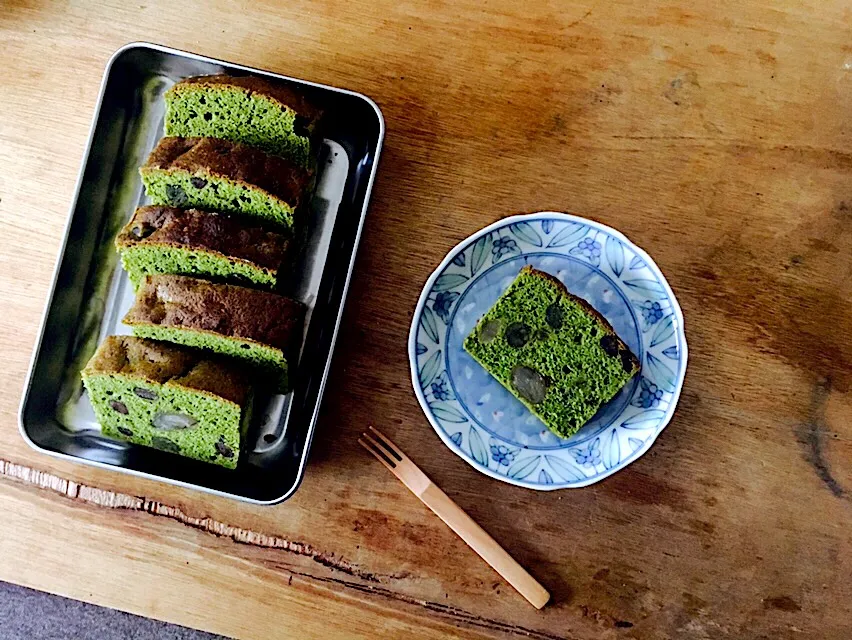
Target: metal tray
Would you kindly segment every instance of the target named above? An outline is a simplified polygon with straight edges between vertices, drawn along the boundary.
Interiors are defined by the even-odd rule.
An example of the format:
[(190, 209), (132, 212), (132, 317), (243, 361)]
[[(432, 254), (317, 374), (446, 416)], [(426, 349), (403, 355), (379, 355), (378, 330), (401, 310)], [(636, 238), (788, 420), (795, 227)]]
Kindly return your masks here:
[[(274, 504), (290, 498), (301, 482), (318, 414), (384, 135), (384, 121), (378, 106), (366, 96), (354, 92), (300, 80), (147, 43), (132, 43), (116, 51), (107, 66), (73, 205), (20, 408), (20, 432), (32, 447), (51, 455), (260, 504)], [(162, 94), (175, 82), (189, 76), (220, 73), (262, 75), (292, 83), (325, 108), (317, 187), (306, 247), (294, 274), (290, 294), (308, 304), (308, 311), (296, 385), (291, 394), (257, 398), (248, 453), (234, 472), (143, 447), (120, 442), (102, 436), (78, 373), (106, 335), (130, 333), (120, 322), (132, 302), (133, 294), (112, 243), (115, 233), (146, 200), (137, 170), (162, 134), (164, 106)]]

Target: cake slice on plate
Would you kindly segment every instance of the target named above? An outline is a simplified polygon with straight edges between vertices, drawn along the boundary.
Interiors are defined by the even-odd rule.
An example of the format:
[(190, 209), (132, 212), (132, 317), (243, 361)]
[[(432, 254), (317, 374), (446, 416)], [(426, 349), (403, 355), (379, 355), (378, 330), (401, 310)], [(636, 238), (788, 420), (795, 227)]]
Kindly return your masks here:
[(605, 319), (583, 299), (573, 296), (557, 278), (526, 265), (507, 290), (481, 319), (464, 343), (464, 348), (494, 377), (534, 413), (552, 431), (563, 438), (573, 435), (638, 372), (640, 363)]
[(271, 383), (280, 392), (288, 391), (298, 355), (306, 308), (302, 303), (275, 293), (228, 284), (219, 284), (186, 276), (172, 275), (145, 276), (137, 293), (135, 303), (124, 319), (136, 336), (191, 346), (237, 359), (266, 373)]
[(182, 347), (128, 336), (109, 336), (99, 348), (82, 372), (83, 381), (96, 415), (105, 435), (233, 469), (237, 466), (250, 416), (252, 392), (245, 372), (233, 363)]

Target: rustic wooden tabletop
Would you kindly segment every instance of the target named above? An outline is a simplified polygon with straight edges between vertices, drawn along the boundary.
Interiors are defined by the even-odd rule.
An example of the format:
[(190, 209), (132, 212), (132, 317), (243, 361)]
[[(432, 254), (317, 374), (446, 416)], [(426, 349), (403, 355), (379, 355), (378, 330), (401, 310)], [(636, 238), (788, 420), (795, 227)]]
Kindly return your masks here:
[[(0, 343), (3, 355), (0, 373), (0, 579), (215, 632), (251, 638), (531, 637), (536, 638), (852, 638), (852, 130), (852, 9), (843, 0), (643, 2), (388, 1), (384, 0), (215, 2), (6, 0), (0, 13)], [(52, 459), (29, 449), (17, 432), (17, 407), (75, 184), (105, 63), (116, 48), (141, 39), (364, 92), (378, 101), (388, 122), (386, 144), (307, 476), (295, 498), (277, 507), (256, 507)], [(684, 392), (675, 418), (646, 456), (611, 478), (584, 489), (538, 494), (489, 480), (444, 448), (422, 415), (410, 387), (405, 336), (423, 281), (451, 246), (481, 227), (510, 214), (544, 209), (573, 211), (618, 228), (654, 256), (682, 303), (692, 354)], [(552, 603), (539, 613), (530, 606), (356, 444), (356, 434), (372, 421), (394, 438), (420, 466), (554, 594)]]

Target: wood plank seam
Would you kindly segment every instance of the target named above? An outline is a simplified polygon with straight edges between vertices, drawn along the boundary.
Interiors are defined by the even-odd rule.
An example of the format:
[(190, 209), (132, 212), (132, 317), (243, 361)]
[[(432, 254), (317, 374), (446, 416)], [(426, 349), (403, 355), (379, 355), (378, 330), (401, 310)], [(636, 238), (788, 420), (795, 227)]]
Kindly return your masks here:
[[(566, 635), (568, 629), (557, 635), (517, 625), (513, 625), (494, 619), (475, 615), (463, 609), (442, 603), (414, 598), (382, 587), (349, 582), (342, 582), (347, 587), (366, 594), (380, 595), (400, 602), (419, 606), (433, 612), (450, 618), (456, 621), (491, 630), (518, 634), (537, 640), (580, 640), (578, 636)], [(334, 578), (306, 575), (295, 571), (293, 575), (323, 582), (342, 583)]]
[(290, 569), (289, 573), (306, 580), (330, 584), (416, 606), (449, 618), (456, 622), (491, 630), (521, 635), (538, 640), (576, 640), (564, 635), (555, 635), (522, 626), (509, 624), (499, 620), (478, 616), (458, 607), (415, 598), (378, 585), (398, 577), (393, 575), (382, 576), (366, 571), (339, 557), (317, 550), (310, 544), (290, 541), (282, 537), (253, 531), (233, 526), (209, 517), (193, 516), (176, 507), (142, 497), (81, 484), (44, 471), (9, 461), (0, 459), (0, 477), (7, 481), (49, 491), (66, 498), (101, 508), (144, 512), (150, 515), (174, 520), (184, 525), (218, 537), (230, 538), (234, 543), (281, 550), (308, 558), (328, 568), (364, 580), (367, 584), (314, 575)]
[(169, 518), (187, 526), (220, 537), (229, 538), (237, 543), (264, 548), (279, 549), (301, 556), (309, 558), (323, 566), (372, 583), (380, 583), (382, 579), (392, 579), (396, 576), (379, 576), (363, 569), (340, 557), (316, 549), (312, 545), (238, 527), (207, 517), (193, 516), (176, 507), (145, 498), (84, 485), (29, 467), (0, 459), (0, 477), (50, 490), (73, 500), (78, 500), (98, 507), (146, 512), (152, 515)]

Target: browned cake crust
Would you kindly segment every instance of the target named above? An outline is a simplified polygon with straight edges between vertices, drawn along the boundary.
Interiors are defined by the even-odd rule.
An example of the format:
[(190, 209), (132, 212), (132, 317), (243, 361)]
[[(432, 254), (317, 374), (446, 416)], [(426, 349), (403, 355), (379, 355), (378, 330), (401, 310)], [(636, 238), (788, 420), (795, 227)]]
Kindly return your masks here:
[(139, 170), (143, 173), (149, 169), (181, 170), (194, 174), (210, 174), (239, 183), (260, 188), (295, 208), (302, 203), (312, 183), (312, 172), (278, 156), (270, 155), (248, 145), (214, 138), (197, 138), (163, 137), (152, 151), (145, 165)]
[(199, 76), (188, 78), (174, 85), (169, 92), (179, 92), (188, 86), (195, 85), (222, 86), (238, 88), (248, 92), (261, 94), (293, 110), (302, 121), (303, 126), (310, 132), (322, 114), (322, 110), (310, 101), (303, 95), (285, 83), (266, 78), (253, 76), (243, 76), (237, 77), (225, 75), (212, 75), (208, 76)]
[(290, 241), (286, 235), (247, 225), (240, 219), (222, 214), (194, 209), (185, 210), (166, 206), (147, 206), (138, 208), (133, 217), (118, 234), (114, 243), (119, 249), (140, 245), (163, 245), (196, 249), (217, 253), (225, 257), (243, 260), (276, 272), (288, 256)]
[(164, 327), (187, 328), (213, 332), (222, 336), (243, 338), (280, 349), (287, 355), (300, 336), (306, 308), (302, 303), (274, 293), (234, 285), (218, 284), (186, 276), (166, 275), (154, 275), (145, 278), (138, 292), (135, 304), (124, 319), (125, 324), (154, 324)]
[[(582, 307), (588, 314), (592, 316), (601, 324), (603, 329), (617, 340), (617, 346), (618, 352), (625, 363), (632, 363), (632, 372), (638, 371), (640, 365), (639, 361), (626, 344), (620, 339), (615, 331), (606, 318), (584, 299), (570, 293), (563, 283), (557, 278), (548, 273), (536, 269), (529, 265), (527, 265), (520, 270), (533, 276), (544, 279), (550, 282), (559, 289), (562, 293)], [(624, 370), (629, 370), (626, 365)]]
[(108, 336), (86, 366), (85, 373), (94, 374), (117, 374), (136, 377), (160, 384), (168, 382), (212, 394), (242, 406), (249, 396), (250, 388), (246, 381), (248, 377), (240, 367), (220, 359), (205, 355), (198, 351), (166, 343), (128, 336)]

